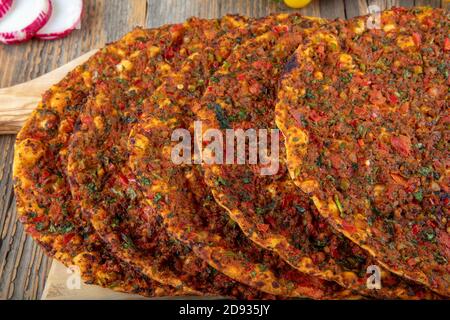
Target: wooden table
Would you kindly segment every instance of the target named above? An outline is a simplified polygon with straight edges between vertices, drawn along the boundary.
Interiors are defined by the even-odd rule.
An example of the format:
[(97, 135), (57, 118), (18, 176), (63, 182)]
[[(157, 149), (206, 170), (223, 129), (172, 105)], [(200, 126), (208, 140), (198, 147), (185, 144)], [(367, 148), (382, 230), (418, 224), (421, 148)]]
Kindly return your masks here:
[[(167, 23), (180, 22), (191, 16), (196, 16), (208, 18), (219, 17), (227, 13), (238, 13), (251, 16), (263, 16), (273, 12), (288, 11), (286, 7), (271, 0), (90, 0), (85, 0), (85, 10), (82, 22), (82, 29), (76, 31), (67, 38), (50, 42), (34, 41), (14, 46), (0, 46), (0, 87), (5, 87), (27, 81), (44, 74), (94, 48), (98, 48), (109, 42), (118, 39), (136, 25), (154, 27)], [(42, 250), (25, 234), (22, 225), (16, 220), (16, 210), (11, 177), (13, 156), (14, 136), (0, 136), (0, 299), (39, 299), (44, 287), (51, 260), (44, 255)], [(304, 14), (329, 18), (348, 18), (367, 13), (368, 5), (377, 4), (382, 10), (395, 5), (410, 6), (417, 5), (448, 6), (448, 0), (379, 0), (375, 1), (357, 0), (315, 0), (311, 5), (299, 11)]]

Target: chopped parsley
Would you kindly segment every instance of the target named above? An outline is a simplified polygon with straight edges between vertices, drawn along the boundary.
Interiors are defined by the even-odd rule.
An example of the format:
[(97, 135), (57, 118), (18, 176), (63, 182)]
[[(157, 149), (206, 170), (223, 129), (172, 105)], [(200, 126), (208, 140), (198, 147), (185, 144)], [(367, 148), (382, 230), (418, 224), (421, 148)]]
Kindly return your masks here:
[(344, 215), (344, 210), (342, 205), (340, 201), (338, 196), (336, 195), (334, 195), (334, 201), (341, 215)]
[(141, 179), (140, 180), (142, 185), (147, 186), (151, 185), (151, 180), (146, 177), (141, 177)]
[(422, 202), (423, 198), (423, 192), (420, 190), (414, 193), (414, 197), (417, 201)]
[(153, 201), (156, 205), (162, 198), (162, 195), (159, 193), (158, 193), (154, 196)]

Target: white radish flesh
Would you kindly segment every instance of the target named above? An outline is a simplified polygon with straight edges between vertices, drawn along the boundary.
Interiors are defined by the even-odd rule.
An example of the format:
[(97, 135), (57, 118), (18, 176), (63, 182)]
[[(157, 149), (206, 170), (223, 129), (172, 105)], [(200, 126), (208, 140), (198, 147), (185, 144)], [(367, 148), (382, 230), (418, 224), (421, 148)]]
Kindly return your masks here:
[(14, 0), (13, 4), (9, 11), (0, 21), (0, 42), (7, 44), (19, 43), (28, 40), (33, 37), (36, 32), (44, 26), (49, 19), (52, 11), (52, 8), (50, 0)]
[(8, 12), (12, 5), (13, 0), (0, 0), (0, 19)]
[(41, 39), (48, 40), (52, 40), (61, 38), (66, 36), (79, 26), (80, 21), (83, 9), (83, 0), (73, 0), (69, 1), (65, 0), (51, 0), (53, 9), (52, 15), (46, 25), (36, 33), (36, 37)]

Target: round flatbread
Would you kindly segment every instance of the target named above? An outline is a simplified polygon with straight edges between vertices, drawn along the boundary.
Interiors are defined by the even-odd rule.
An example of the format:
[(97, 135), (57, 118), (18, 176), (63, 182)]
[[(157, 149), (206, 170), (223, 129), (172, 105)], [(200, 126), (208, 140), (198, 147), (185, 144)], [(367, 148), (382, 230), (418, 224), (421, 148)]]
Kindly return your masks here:
[[(166, 78), (170, 78), (180, 67), (184, 61), (191, 53), (201, 51), (208, 43), (217, 49), (206, 57), (214, 64), (220, 64), (222, 56), (232, 49), (230, 44), (251, 34), (251, 28), (246, 18), (235, 16), (227, 16), (218, 20), (191, 19), (182, 25), (183, 34), (179, 41), (174, 43), (165, 50), (155, 50), (150, 58), (142, 51), (119, 65), (121, 70), (118, 76), (105, 81), (103, 86), (97, 86), (96, 90), (80, 117), (79, 127), (71, 142), (68, 168), (71, 178), (72, 193), (76, 199), (80, 199), (83, 212), (90, 217), (94, 227), (99, 234), (110, 246), (115, 255), (134, 266), (154, 280), (197, 295), (208, 294), (246, 298), (268, 298), (258, 291), (239, 284), (210, 267), (187, 247), (175, 239), (169, 236), (160, 217), (144, 206), (144, 198), (136, 185), (136, 181), (127, 166), (128, 156), (127, 144), (130, 131), (143, 111), (149, 108), (147, 99)], [(160, 198), (156, 197), (150, 200), (158, 204)]]
[(450, 296), (450, 248), (448, 199), (449, 195), (449, 92), (449, 12), (439, 9), (424, 8), (396, 9), (385, 11), (375, 20), (364, 17), (333, 23), (314, 33), (305, 44), (301, 45), (290, 62), (281, 82), (276, 114), (278, 126), (285, 135), (289, 172), (294, 181), (301, 190), (310, 195), (321, 215), (338, 231), (366, 250), (379, 264), (397, 274), (422, 284), (443, 295)]
[[(274, 251), (291, 266), (305, 273), (336, 282), (347, 288), (353, 289), (366, 295), (385, 298), (419, 298), (433, 295), (419, 286), (411, 286), (400, 279), (383, 271), (383, 288), (379, 290), (368, 289), (366, 270), (374, 263), (358, 247), (339, 235), (334, 234), (325, 221), (319, 217), (311, 206), (307, 197), (294, 187), (286, 173), (284, 161), (284, 147), (280, 142), (279, 153), (272, 153), (260, 147), (258, 151), (270, 155), (265, 158), (272, 158), (275, 171), (270, 173), (270, 165), (264, 164), (237, 164), (237, 149), (231, 151), (235, 164), (215, 164), (215, 154), (211, 154), (206, 147), (203, 157), (206, 181), (213, 191), (214, 196), (249, 238), (262, 247)], [(279, 26), (273, 30), (237, 48), (222, 67), (212, 78), (199, 106), (195, 110), (202, 123), (204, 134), (210, 129), (219, 129), (226, 138), (226, 128), (243, 130), (254, 129), (256, 134), (262, 133), (270, 139), (271, 132), (265, 132), (259, 130), (275, 129), (274, 111), (278, 81), (288, 59), (296, 49), (319, 24), (314, 20), (302, 19), (295, 23)], [(276, 147), (278, 140), (276, 136), (268, 148)], [(246, 149), (255, 152), (247, 139)], [(259, 154), (259, 161), (264, 158)], [(205, 141), (205, 147), (209, 146)], [(219, 149), (226, 145), (222, 144)]]
[(116, 65), (123, 57), (139, 50), (156, 35), (163, 36), (169, 33), (168, 27), (160, 30), (148, 30), (136, 29), (117, 42), (102, 49), (87, 62), (68, 74), (64, 79), (45, 93), (42, 100), (18, 135), (15, 147), (14, 170), (15, 191), (19, 216), (27, 231), (44, 249), (46, 253), (69, 266), (77, 266), (85, 282), (121, 291), (151, 296), (171, 295), (183, 292), (155, 283), (113, 257), (105, 245), (96, 234), (89, 222), (81, 217), (79, 203), (71, 198), (69, 186), (66, 179), (67, 143), (72, 133), (74, 124), (91, 90), (105, 78), (112, 76), (116, 73)]
[[(176, 146), (179, 142), (170, 137), (178, 132), (189, 138), (186, 147), (193, 149), (192, 140), (195, 116), (192, 111), (192, 106), (199, 101), (208, 84), (207, 81), (217, 68), (216, 62), (208, 57), (216, 56), (217, 47), (211, 46), (189, 56), (178, 73), (170, 76), (160, 88), (149, 99), (139, 122), (133, 129), (130, 135), (130, 165), (150, 208), (159, 214), (171, 235), (188, 246), (214, 268), (235, 280), (270, 294), (289, 297), (305, 297), (318, 299), (348, 297), (350, 293), (336, 285), (301, 273), (288, 265), (272, 253), (257, 246), (248, 239), (220, 206), (216, 204), (209, 189), (204, 182), (201, 166), (192, 164), (193, 156), (192, 152), (186, 150), (183, 164), (175, 159)], [(297, 15), (278, 15), (256, 22), (265, 26), (259, 30), (268, 30), (302, 18)]]

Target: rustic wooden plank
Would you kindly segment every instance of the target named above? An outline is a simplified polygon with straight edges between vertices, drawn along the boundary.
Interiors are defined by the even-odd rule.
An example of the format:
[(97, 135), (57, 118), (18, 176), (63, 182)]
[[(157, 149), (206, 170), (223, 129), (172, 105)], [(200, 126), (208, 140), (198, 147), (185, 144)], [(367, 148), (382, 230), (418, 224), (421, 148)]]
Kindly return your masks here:
[(358, 16), (363, 12), (367, 12), (367, 4), (365, 0), (344, 0), (345, 9), (346, 17), (347, 19), (352, 18), (356, 16)]
[[(0, 46), (0, 87), (6, 87), (33, 79), (56, 68), (94, 48), (102, 47), (106, 43), (117, 39), (137, 25), (146, 25), (147, 0), (124, 1), (118, 0), (85, 0), (85, 13), (82, 19), (82, 30), (76, 30), (68, 38), (47, 42), (35, 40), (16, 46)], [(11, 171), (12, 167), (14, 136), (0, 136), (0, 299), (34, 299), (39, 298), (43, 290), (46, 276), (51, 262), (30, 237), (26, 236), (22, 226), (17, 220), (12, 186)]]
[(415, 5), (418, 6), (423, 6), (440, 7), (441, 5), (441, 0), (415, 0)]
[(299, 12), (306, 15), (313, 16), (321, 16), (321, 11), (320, 3), (327, 0), (313, 0), (311, 4), (304, 8), (298, 10), (290, 9), (281, 3), (277, 3), (272, 0), (212, 0), (208, 1), (202, 0), (192, 0), (188, 1), (182, 0), (170, 0), (162, 1), (148, 0), (147, 25), (150, 27), (157, 27), (169, 23), (177, 23), (185, 21), (189, 17), (195, 16), (203, 18), (218, 18), (228, 13), (232, 13), (256, 17), (261, 17), (272, 13), (281, 12)]
[(398, 3), (399, 6), (407, 7), (411, 7), (415, 5), (414, 2), (414, 0), (399, 0)]
[(345, 2), (344, 0), (321, 0), (320, 3), (320, 16), (326, 18), (331, 19), (339, 18), (346, 19)]

